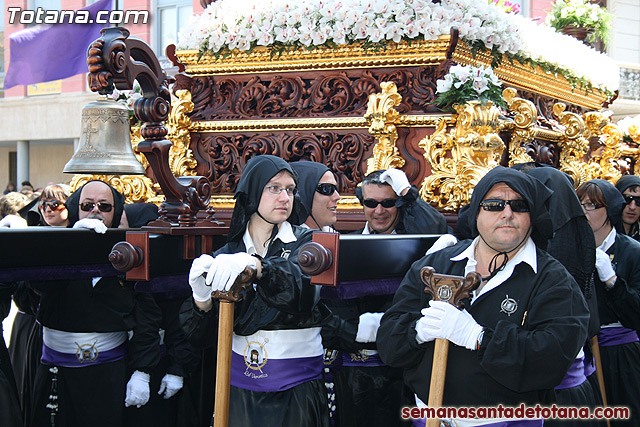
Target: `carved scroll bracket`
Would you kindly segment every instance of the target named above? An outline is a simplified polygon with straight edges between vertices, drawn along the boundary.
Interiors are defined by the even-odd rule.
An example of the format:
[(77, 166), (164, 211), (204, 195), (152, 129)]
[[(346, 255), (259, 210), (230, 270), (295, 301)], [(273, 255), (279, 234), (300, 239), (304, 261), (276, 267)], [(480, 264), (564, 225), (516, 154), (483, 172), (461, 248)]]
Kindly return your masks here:
[(405, 160), (401, 157), (395, 144), (398, 138), (397, 130), (395, 124), (399, 119), (399, 112), (393, 108), (399, 105), (402, 99), (394, 82), (381, 82), (382, 93), (369, 95), (367, 111), (364, 117), (369, 125), (369, 133), (378, 140), (373, 149), (373, 156), (367, 160), (367, 174), (380, 169), (396, 168), (400, 168), (405, 165)]
[(567, 106), (563, 103), (556, 103), (553, 107), (553, 114), (564, 127), (564, 131), (558, 143), (560, 149), (560, 169), (570, 175), (573, 179), (576, 187), (590, 179), (589, 175), (585, 168), (583, 159), (588, 150), (589, 145), (588, 142), (589, 132), (583, 119), (575, 113), (565, 111)]
[(499, 118), (500, 111), (491, 101), (483, 105), (478, 101), (471, 101), (463, 105), (453, 105), (458, 114), (455, 129), (447, 132), (446, 122), (442, 119), (437, 126), (436, 131), (419, 142), (418, 146), (426, 151), (424, 155), (432, 170), (432, 174), (424, 179), (420, 192), (422, 198), (446, 210), (456, 210), (469, 202), (473, 188), (488, 171), (498, 165), (505, 146), (499, 135), (500, 130), (506, 125)]
[(592, 141), (596, 139), (601, 147), (594, 151), (592, 146), (591, 156), (586, 165), (587, 171), (589, 175), (589, 179), (604, 179), (609, 181), (614, 184), (622, 175), (619, 169), (618, 159), (622, 156), (622, 147), (621, 147), (623, 135), (621, 130), (615, 125), (611, 123), (609, 115), (602, 111), (584, 113), (583, 117)]
[(510, 145), (509, 150), (509, 167), (515, 164), (531, 162), (533, 159), (528, 153), (530, 148), (529, 145), (533, 143), (535, 139), (535, 126), (537, 122), (537, 111), (533, 102), (517, 97), (517, 91), (512, 88), (508, 88), (503, 91), (503, 97), (510, 112), (515, 113), (513, 120)]

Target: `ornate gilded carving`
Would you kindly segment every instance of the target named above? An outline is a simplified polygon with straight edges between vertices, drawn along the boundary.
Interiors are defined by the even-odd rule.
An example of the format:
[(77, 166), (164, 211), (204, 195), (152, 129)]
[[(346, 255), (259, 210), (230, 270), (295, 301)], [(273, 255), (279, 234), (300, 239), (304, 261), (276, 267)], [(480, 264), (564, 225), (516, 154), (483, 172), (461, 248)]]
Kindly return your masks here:
[(455, 210), (469, 202), (472, 190), (480, 179), (491, 169), (498, 165), (505, 146), (498, 134), (504, 125), (499, 119), (499, 110), (491, 101), (483, 106), (477, 101), (471, 101), (463, 105), (453, 105), (458, 114), (456, 128), (447, 133), (445, 120), (441, 121), (432, 135), (424, 138), (417, 144), (425, 151), (424, 155), (432, 170), (432, 174), (424, 179), (420, 191), (421, 198), (446, 210)]
[(173, 101), (171, 110), (166, 125), (169, 132), (166, 138), (173, 142), (169, 154), (169, 165), (173, 174), (177, 177), (184, 176), (196, 176), (195, 170), (197, 163), (190, 148), (189, 149), (191, 139), (189, 129), (192, 123), (190, 117), (186, 115), (193, 111), (194, 105), (192, 101), (190, 92), (186, 90), (179, 90), (175, 93), (178, 99)]
[(399, 154), (398, 150), (395, 144), (398, 138), (396, 127), (394, 123), (398, 120), (399, 112), (393, 108), (400, 104), (401, 100), (400, 94), (398, 94), (396, 85), (392, 82), (381, 83), (382, 93), (370, 95), (368, 104), (367, 111), (364, 117), (370, 125), (369, 128), (369, 133), (379, 140), (373, 148), (373, 156), (367, 160), (367, 174), (380, 169), (401, 168), (405, 162)]
[(447, 60), (444, 64), (404, 69), (394, 69), (376, 68), (372, 69), (332, 70), (322, 73), (315, 71), (300, 72), (293, 75), (285, 74), (275, 75), (247, 74), (193, 77), (191, 90), (194, 104), (194, 111), (191, 117), (194, 121), (227, 120), (252, 120), (331, 117), (342, 116), (363, 116), (366, 111), (369, 95), (380, 92), (381, 83), (391, 81), (395, 82), (402, 99), (398, 109), (402, 113), (420, 114), (432, 109), (428, 106), (435, 98), (436, 80), (444, 75), (451, 64)]
[(354, 129), (344, 130), (320, 129), (316, 131), (290, 131), (234, 133), (193, 133), (191, 146), (198, 161), (197, 173), (206, 177), (210, 181), (213, 194), (229, 194), (234, 192), (247, 159), (259, 154), (271, 154), (281, 157), (287, 161), (310, 160), (323, 163), (336, 173), (340, 193), (353, 192), (357, 183), (361, 181), (366, 172), (365, 159), (370, 156), (374, 140), (365, 129)]
[(564, 128), (564, 132), (558, 144), (560, 148), (560, 169), (568, 174), (573, 178), (576, 188), (582, 183), (590, 179), (589, 175), (584, 166), (584, 157), (588, 149), (588, 141), (585, 135), (588, 137), (588, 130), (582, 118), (576, 114), (566, 111), (566, 105), (562, 103), (556, 103), (553, 108), (553, 114)]
[(511, 131), (511, 140), (509, 150), (509, 166), (520, 163), (532, 162), (533, 158), (530, 154), (534, 149), (529, 146), (535, 141), (535, 126), (537, 122), (537, 111), (535, 105), (530, 101), (517, 97), (517, 91), (512, 88), (508, 88), (503, 91), (503, 97), (508, 107), (509, 111), (515, 114)]
[(588, 130), (587, 134), (597, 147), (592, 146), (590, 158), (585, 166), (589, 175), (589, 179), (605, 179), (615, 184), (615, 183), (622, 175), (619, 169), (618, 160), (621, 156), (622, 131), (616, 125), (612, 124), (608, 115), (600, 111), (586, 113), (583, 117)]
[(155, 189), (159, 189), (159, 186), (146, 176), (134, 175), (97, 175), (75, 174), (70, 184), (72, 191), (76, 190), (86, 183), (92, 180), (99, 180), (108, 183), (125, 196), (125, 203), (147, 202), (152, 203), (161, 203), (165, 197), (157, 195)]

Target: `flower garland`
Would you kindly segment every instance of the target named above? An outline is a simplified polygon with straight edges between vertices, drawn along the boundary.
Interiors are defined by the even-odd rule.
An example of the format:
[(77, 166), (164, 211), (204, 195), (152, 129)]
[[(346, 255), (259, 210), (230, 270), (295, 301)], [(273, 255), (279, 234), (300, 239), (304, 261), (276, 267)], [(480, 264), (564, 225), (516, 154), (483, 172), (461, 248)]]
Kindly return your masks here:
[(612, 94), (619, 86), (619, 73), (612, 59), (567, 36), (558, 34), (549, 27), (538, 25), (519, 15), (508, 13), (486, 0), (443, 0), (439, 3), (433, 3), (429, 0), (291, 0), (219, 0), (210, 4), (201, 15), (193, 18), (191, 23), (181, 30), (178, 36), (178, 49), (198, 49), (201, 55), (208, 53), (220, 58), (234, 50), (249, 51), (257, 46), (268, 46), (273, 55), (298, 49), (311, 49), (321, 46), (332, 48), (344, 44), (358, 44), (371, 50), (382, 49), (388, 44), (414, 40), (434, 40), (449, 33), (451, 27), (457, 27), (461, 38), (467, 42), (475, 52), (485, 49), (489, 50), (495, 59), (493, 66), (497, 66), (504, 56), (508, 59), (542, 66), (546, 71), (564, 75), (572, 84), (598, 88)]

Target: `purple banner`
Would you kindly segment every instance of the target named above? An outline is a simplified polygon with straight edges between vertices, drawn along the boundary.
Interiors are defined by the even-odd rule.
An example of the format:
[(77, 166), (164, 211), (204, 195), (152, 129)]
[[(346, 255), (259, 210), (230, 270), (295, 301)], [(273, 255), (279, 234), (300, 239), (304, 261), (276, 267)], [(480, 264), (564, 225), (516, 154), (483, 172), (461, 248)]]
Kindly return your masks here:
[[(88, 72), (87, 61), (87, 53), (89, 45), (96, 39), (100, 37), (100, 30), (110, 25), (103, 23), (95, 23), (97, 12), (101, 10), (112, 11), (112, 0), (101, 0), (80, 10), (89, 11), (88, 24), (69, 23), (37, 26), (15, 32), (10, 35), (10, 59), (4, 85), (5, 90), (15, 86), (33, 84), (61, 79)], [(68, 17), (64, 17), (64, 22), (68, 22)]]

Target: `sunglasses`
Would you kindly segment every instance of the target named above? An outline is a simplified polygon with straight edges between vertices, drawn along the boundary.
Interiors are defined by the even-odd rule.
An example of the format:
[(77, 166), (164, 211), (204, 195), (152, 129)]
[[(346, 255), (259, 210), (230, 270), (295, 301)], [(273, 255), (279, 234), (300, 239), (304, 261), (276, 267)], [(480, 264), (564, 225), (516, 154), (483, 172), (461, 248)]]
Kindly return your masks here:
[(91, 211), (96, 206), (98, 207), (99, 211), (104, 212), (109, 212), (112, 210), (113, 206), (112, 204), (101, 202), (93, 203), (95, 202), (84, 202), (79, 205), (81, 210), (87, 212)]
[(381, 201), (380, 201), (373, 199), (364, 199), (362, 202), (363, 205), (369, 208), (374, 209), (380, 204), (384, 208), (390, 208), (395, 206), (396, 202), (397, 199), (389, 198), (390, 199), (385, 199)]
[(337, 190), (337, 185), (330, 183), (322, 183), (317, 185), (315, 191), (322, 195), (329, 196), (333, 195)]
[(53, 211), (57, 211), (60, 210), (65, 209), (65, 207), (64, 202), (63, 202), (56, 200), (52, 200), (54, 201), (49, 201), (41, 202), (40, 207), (41, 210), (45, 211), (47, 207)]
[(634, 200), (636, 203), (636, 205), (640, 207), (640, 196), (638, 196), (624, 195), (624, 198), (627, 205), (630, 205)]
[(481, 202), (479, 206), (482, 206), (485, 211), (494, 212), (499, 212), (504, 210), (507, 205), (509, 205), (512, 211), (519, 213), (529, 212), (530, 210), (528, 202), (525, 200), (520, 199), (514, 200), (488, 199)]

